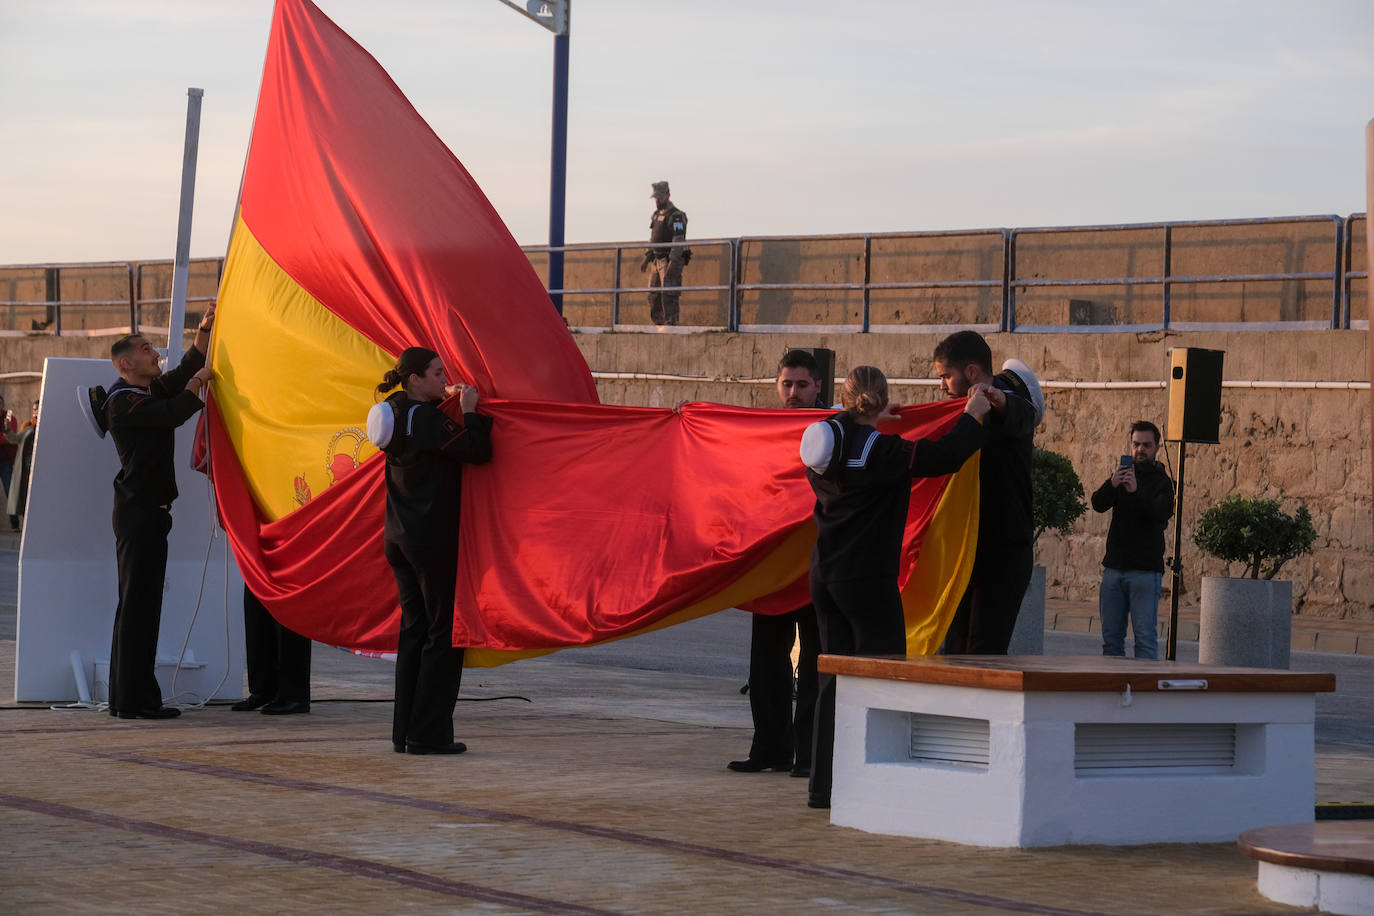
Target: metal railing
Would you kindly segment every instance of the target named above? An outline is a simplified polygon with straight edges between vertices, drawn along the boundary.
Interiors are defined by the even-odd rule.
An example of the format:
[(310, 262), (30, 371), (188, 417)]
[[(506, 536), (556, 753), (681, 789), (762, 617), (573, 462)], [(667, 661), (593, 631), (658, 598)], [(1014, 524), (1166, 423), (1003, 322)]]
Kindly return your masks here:
[[(1335, 215), (1030, 228), (799, 236), (753, 236), (688, 241), (682, 245), (730, 247), (728, 282), (719, 285), (677, 287), (681, 293), (726, 290), (725, 322), (676, 330), (720, 329), (732, 331), (817, 330), (851, 329), (866, 332), (943, 332), (957, 325), (905, 324), (874, 324), (872, 312), (872, 292), (886, 290), (964, 289), (1001, 289), (1001, 310), (997, 322), (963, 321), (956, 326), (1006, 331), (1126, 332), (1169, 329), (1267, 330), (1277, 328), (1351, 328), (1352, 281), (1367, 278), (1368, 271), (1351, 270), (1353, 225), (1367, 218), (1363, 213), (1342, 218)], [(1329, 243), (1333, 267), (1328, 271), (1174, 274), (1171, 269), (1176, 249), (1175, 231), (1252, 226), (1304, 225), (1314, 223), (1331, 225)], [(1161, 272), (1144, 276), (1054, 276), (1018, 277), (1017, 239), (1038, 235), (1118, 232), (1160, 230)], [(1330, 318), (1310, 320), (1179, 322), (1173, 313), (1174, 287), (1235, 283), (1293, 283), (1312, 281), (1331, 284)], [(1000, 234), (1003, 249), (1000, 276), (975, 279), (872, 281), (873, 243), (877, 240), (968, 237)], [(1158, 286), (1160, 290), (1158, 321), (1128, 323), (1024, 324), (1018, 320), (1018, 293), (1040, 288), (1126, 287)], [(862, 280), (839, 282), (744, 283), (742, 253), (748, 245), (772, 242), (829, 242), (853, 241), (862, 243)], [(742, 321), (742, 298), (746, 293), (770, 291), (857, 292), (862, 296), (861, 327), (840, 323), (825, 325), (767, 325)], [(525, 249), (531, 255), (547, 254), (550, 250), (616, 252), (613, 287), (551, 290), (566, 297), (582, 294), (610, 294), (613, 298), (611, 330), (635, 330), (646, 326), (621, 323), (621, 294), (645, 294), (645, 287), (621, 285), (621, 252), (645, 248), (643, 241), (561, 247), (532, 246)], [(574, 326), (583, 331), (607, 330), (607, 326)]]
[[(113, 336), (146, 329), (166, 333), (167, 328), (149, 328), (144, 311), (157, 306), (170, 306), (170, 296), (144, 296), (145, 273), (153, 269), (170, 269), (174, 263), (168, 259), (137, 262), (78, 262), (55, 264), (13, 265), (0, 267), (0, 283), (33, 285), (41, 282), (46, 296), (42, 299), (0, 299), (0, 313), (5, 316), (0, 328), (0, 336)], [(105, 272), (103, 277), (94, 278), (108, 288), (118, 287), (127, 292), (119, 298), (67, 299), (62, 297), (62, 271)], [(64, 325), (64, 309), (94, 309), (98, 315), (108, 311), (122, 323), (77, 329)], [(33, 318), (29, 328), (18, 328), (18, 312), (22, 309), (35, 314), (41, 309), (42, 318)], [(216, 286), (223, 273), (223, 258), (194, 260), (193, 264), (201, 267), (212, 262), (215, 266)], [(187, 303), (213, 304), (217, 295), (187, 296)], [(27, 277), (3, 276), (10, 272), (28, 273)]]
[[(1344, 221), (1336, 215), (1323, 216), (1244, 219), (1019, 229), (1011, 230), (1009, 262), (1011, 272), (1003, 330), (1020, 330), (1016, 321), (1016, 287), (1024, 289), (1043, 287), (1067, 288), (1091, 286), (1118, 286), (1157, 285), (1161, 288), (1160, 323), (1056, 326), (1025, 326), (1025, 331), (1067, 330), (1095, 332), (1156, 330), (1182, 326), (1172, 319), (1172, 292), (1175, 285), (1242, 282), (1329, 281), (1332, 286), (1331, 328), (1342, 328), (1342, 267), (1347, 249), (1342, 244)], [(1293, 225), (1305, 223), (1330, 223), (1333, 227), (1333, 269), (1328, 272), (1308, 272), (1184, 275), (1172, 275), (1173, 231), (1179, 228), (1194, 229), (1262, 225)], [(1162, 274), (1154, 276), (1016, 279), (1016, 243), (1024, 235), (1059, 235), (1072, 233), (1136, 231), (1162, 229)], [(1223, 327), (1230, 329), (1270, 329), (1274, 324), (1255, 322), (1206, 323), (1208, 328)], [(1293, 327), (1304, 322), (1279, 322)]]
[[(626, 285), (624, 253), (633, 252), (632, 264), (638, 262), (647, 245), (643, 241), (526, 247), (524, 252), (536, 263), (554, 250), (568, 255), (606, 253), (609, 257), (595, 268), (610, 271), (611, 284), (549, 290), (577, 309), (579, 297), (609, 296), (609, 322), (572, 325), (581, 331), (623, 330), (834, 331), (930, 333), (963, 327), (1006, 332), (1055, 331), (1120, 332), (1167, 329), (1254, 329), (1367, 326), (1368, 318), (1352, 320), (1352, 284), (1368, 278), (1368, 270), (1354, 270), (1356, 224), (1367, 226), (1367, 214), (1358, 213), (1342, 218), (1334, 215), (1085, 226), (797, 236), (749, 236), (657, 243), (653, 247), (692, 247), (696, 262), (707, 261), (723, 282), (659, 288), (682, 295), (712, 293), (724, 302), (710, 323), (667, 329), (624, 321), (624, 295), (644, 296), (645, 284)], [(0, 267), (0, 296), (5, 284), (34, 286), (43, 272), (44, 299), (0, 299), (0, 336), (122, 333), (145, 326), (145, 308), (167, 305), (171, 297), (142, 296), (146, 270), (171, 267), (171, 260), (41, 264)], [(1314, 224), (1331, 225), (1329, 242), (1332, 270), (1249, 273), (1173, 274), (1178, 230)], [(1173, 302), (1175, 288), (1205, 284), (1330, 282), (1332, 291), (1329, 317), (1312, 320), (1179, 322)], [(1161, 269), (1146, 276), (1019, 276), (1018, 243), (1039, 236), (1160, 232), (1158, 259)], [(1126, 290), (1150, 286), (1160, 288), (1157, 318), (1145, 322), (1044, 324), (1022, 323), (1017, 301), (1031, 290), (1105, 287)], [(875, 243), (988, 237), (982, 257), (999, 265), (980, 277), (874, 279)], [(950, 325), (874, 320), (873, 294), (889, 291), (958, 290), (995, 290), (995, 320), (966, 320)], [(760, 262), (769, 243), (828, 244), (854, 242), (853, 252), (811, 256), (852, 260), (853, 279), (831, 282), (745, 282), (748, 272), (762, 269), (745, 255), (754, 246)], [(842, 301), (857, 294), (862, 305), (857, 321), (836, 321), (824, 324), (770, 324), (744, 320), (745, 299), (776, 292), (833, 293)], [(105, 286), (128, 291), (119, 298), (64, 300), (61, 295), (62, 272), (106, 269)], [(63, 326), (63, 308), (117, 309), (128, 325), (81, 330)], [(27, 331), (18, 328), (20, 309), (32, 314), (42, 310)], [(223, 258), (194, 260), (193, 265), (215, 264), (216, 279), (223, 277)], [(215, 295), (188, 296), (188, 303), (214, 303)], [(1221, 239), (1210, 244), (1241, 246), (1243, 242)], [(4, 276), (13, 270), (28, 274), (23, 277)], [(565, 276), (577, 266), (565, 263)]]
[[(1341, 275), (1343, 290), (1343, 322), (1340, 326), (1347, 329), (1352, 327), (1351, 314), (1351, 282), (1356, 279), (1368, 279), (1368, 269), (1361, 271), (1352, 270), (1352, 242), (1355, 223), (1360, 222), (1364, 224), (1365, 234), (1369, 231), (1367, 213), (1357, 213), (1349, 216), (1344, 220), (1343, 233), (1344, 249), (1341, 263), (1343, 267)], [(1367, 317), (1372, 311), (1369, 306), (1370, 297), (1367, 291), (1366, 296)], [(1361, 322), (1368, 326), (1369, 316)]]
[[(144, 327), (143, 312), (145, 306), (166, 305), (170, 313), (171, 295), (163, 297), (146, 297), (141, 295), (145, 268), (173, 268), (174, 259), (136, 262), (135, 270), (135, 288), (140, 294), (134, 303), (137, 321), (135, 327)], [(224, 258), (217, 258), (212, 260), (216, 267), (216, 295), (187, 296), (185, 300), (187, 307), (187, 318), (191, 317), (191, 305), (197, 303), (214, 304), (217, 300), (219, 282), (223, 277)], [(205, 264), (213, 259), (198, 259), (192, 263)]]
[[(26, 336), (32, 334), (62, 335), (62, 307), (70, 305), (105, 307), (119, 306), (128, 308), (129, 328), (136, 327), (135, 307), (134, 262), (73, 262), (12, 266), (0, 270), (43, 271), (44, 300), (0, 300), (0, 307), (8, 312), (0, 336)], [(118, 299), (84, 300), (64, 303), (60, 298), (60, 279), (62, 270), (84, 270), (101, 269), (124, 272), (128, 292), (127, 297)], [(17, 328), (16, 311), (21, 308), (32, 310), (43, 309), (44, 320), (25, 330)]]

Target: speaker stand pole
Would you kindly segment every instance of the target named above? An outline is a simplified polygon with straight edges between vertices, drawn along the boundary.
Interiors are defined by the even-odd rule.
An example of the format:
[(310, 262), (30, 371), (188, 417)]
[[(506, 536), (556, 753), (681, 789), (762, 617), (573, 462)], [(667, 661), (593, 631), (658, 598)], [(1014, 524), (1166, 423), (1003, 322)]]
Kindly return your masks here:
[(1166, 657), (1168, 661), (1176, 661), (1179, 600), (1182, 584), (1181, 548), (1184, 480), (1186, 459), (1186, 441), (1179, 441), (1179, 461), (1175, 508), (1174, 550), (1171, 565), (1173, 573), (1171, 592), (1171, 605)]

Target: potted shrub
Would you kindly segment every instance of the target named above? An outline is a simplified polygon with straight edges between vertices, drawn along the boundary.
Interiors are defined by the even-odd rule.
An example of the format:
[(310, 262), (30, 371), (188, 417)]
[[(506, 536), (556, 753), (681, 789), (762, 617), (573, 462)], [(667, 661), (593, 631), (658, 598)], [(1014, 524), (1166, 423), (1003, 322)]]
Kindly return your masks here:
[(1243, 578), (1207, 577), (1202, 578), (1199, 660), (1203, 663), (1284, 668), (1289, 666), (1292, 602), (1292, 582), (1273, 578), (1288, 560), (1311, 552), (1316, 536), (1307, 507), (1299, 505), (1293, 516), (1284, 513), (1277, 499), (1249, 499), (1233, 494), (1202, 513), (1194, 529), (1193, 541), (1203, 552), (1227, 563), (1242, 563)]
[[(1052, 530), (1067, 535), (1074, 523), (1087, 512), (1083, 486), (1069, 459), (1059, 453), (1036, 447), (1033, 452), (1032, 477), (1032, 512), (1035, 541), (1042, 533)], [(1045, 566), (1037, 564), (1033, 568), (1032, 578), (1020, 608), (1009, 649), (1009, 654), (1044, 654), (1046, 571)]]

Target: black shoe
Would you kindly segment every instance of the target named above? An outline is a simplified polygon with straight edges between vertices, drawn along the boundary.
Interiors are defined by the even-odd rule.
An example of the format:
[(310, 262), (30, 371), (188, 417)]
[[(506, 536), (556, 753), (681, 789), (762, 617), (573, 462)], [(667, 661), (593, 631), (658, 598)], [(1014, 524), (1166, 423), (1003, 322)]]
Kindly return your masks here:
[(779, 763), (767, 763), (749, 758), (750, 759), (732, 761), (727, 764), (727, 769), (735, 772), (754, 773), (766, 770), (785, 771), (791, 768), (791, 762)]
[(794, 765), (790, 771), (789, 776), (796, 778), (809, 778), (811, 771), (809, 766)]
[(258, 709), (266, 705), (271, 702), (270, 698), (260, 695), (249, 694), (249, 696), (231, 706), (231, 711), (250, 711)]
[(814, 809), (829, 809), (831, 806), (829, 797), (820, 796), (815, 794), (810, 794), (808, 798), (808, 807)]
[(284, 715), (309, 713), (310, 709), (309, 701), (274, 701), (263, 706), (261, 710), (262, 714), (271, 715)]
[(159, 708), (130, 711), (121, 710), (117, 714), (120, 719), (169, 719), (179, 717), (182, 711), (177, 708), (164, 706)]
[(402, 754), (406, 752), (406, 745), (402, 742), (392, 742), (392, 748), (395, 753), (400, 753)]
[(427, 755), (431, 754), (444, 755), (455, 755), (464, 753), (468, 747), (462, 742), (456, 741), (446, 745), (434, 746), (407, 742), (406, 750), (409, 754), (418, 755)]

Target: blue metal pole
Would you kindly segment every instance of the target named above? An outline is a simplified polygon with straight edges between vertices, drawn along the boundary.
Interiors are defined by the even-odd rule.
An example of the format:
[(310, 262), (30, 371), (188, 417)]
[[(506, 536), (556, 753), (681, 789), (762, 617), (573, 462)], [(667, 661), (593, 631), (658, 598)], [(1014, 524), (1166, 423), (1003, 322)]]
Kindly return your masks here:
[(569, 49), (569, 35), (565, 33), (554, 36), (554, 90), (553, 94), (551, 178), (549, 235), (548, 286), (552, 301), (560, 316), (563, 311), (563, 273), (564, 253), (560, 249), (565, 243), (565, 215)]

